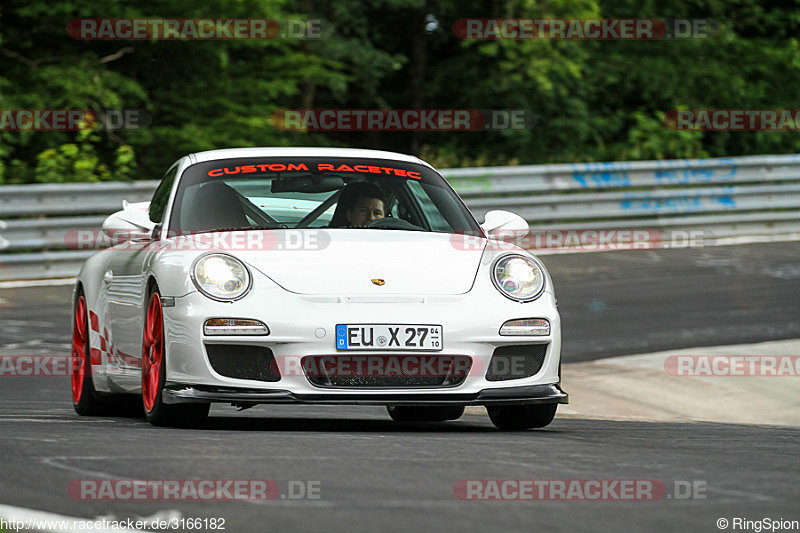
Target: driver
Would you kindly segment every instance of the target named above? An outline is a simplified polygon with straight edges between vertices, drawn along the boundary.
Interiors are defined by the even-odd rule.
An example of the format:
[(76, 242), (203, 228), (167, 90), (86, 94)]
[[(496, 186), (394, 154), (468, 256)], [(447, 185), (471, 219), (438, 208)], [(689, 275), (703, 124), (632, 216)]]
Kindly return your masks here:
[(349, 185), (342, 191), (337, 208), (330, 227), (363, 227), (372, 222), (386, 216), (386, 202), (383, 192), (377, 185), (367, 182), (357, 182)]

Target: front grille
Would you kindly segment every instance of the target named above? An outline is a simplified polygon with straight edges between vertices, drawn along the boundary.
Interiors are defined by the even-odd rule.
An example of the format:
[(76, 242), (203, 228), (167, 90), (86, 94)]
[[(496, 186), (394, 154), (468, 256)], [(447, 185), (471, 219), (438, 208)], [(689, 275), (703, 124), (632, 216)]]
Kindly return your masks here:
[(473, 360), (466, 356), (423, 355), (338, 355), (336, 356), (308, 356), (303, 358), (301, 362), (304, 373), (311, 384), (321, 387), (336, 388), (414, 388), (455, 387), (462, 384), (468, 375)]
[(548, 344), (525, 344), (523, 345), (514, 345), (502, 346), (495, 349), (486, 374), (486, 381), (501, 381), (531, 377), (538, 373), (544, 362)]
[(270, 382), (280, 381), (281, 376), (271, 349), (267, 347), (242, 345), (214, 344), (206, 344), (206, 349), (211, 366), (215, 372), (222, 376), (231, 378)]

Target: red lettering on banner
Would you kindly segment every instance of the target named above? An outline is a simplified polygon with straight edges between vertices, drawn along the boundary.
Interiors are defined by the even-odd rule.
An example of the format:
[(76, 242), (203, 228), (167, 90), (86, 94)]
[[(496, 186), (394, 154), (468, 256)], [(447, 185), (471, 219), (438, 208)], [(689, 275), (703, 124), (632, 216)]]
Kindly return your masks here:
[[(242, 173), (253, 173), (258, 171), (265, 172), (270, 171), (274, 172), (293, 171), (310, 171), (306, 164), (302, 163), (297, 164), (293, 163), (285, 164), (279, 163), (254, 164), (238, 166), (231, 168), (226, 167), (209, 170), (207, 175), (211, 177), (220, 177), (224, 175), (232, 175)], [(316, 166), (319, 171), (347, 172), (382, 174), (421, 179), (422, 177), (419, 172), (390, 167), (382, 167), (367, 165), (356, 165), (352, 167), (346, 164), (342, 164), (337, 167), (332, 164), (321, 163)]]

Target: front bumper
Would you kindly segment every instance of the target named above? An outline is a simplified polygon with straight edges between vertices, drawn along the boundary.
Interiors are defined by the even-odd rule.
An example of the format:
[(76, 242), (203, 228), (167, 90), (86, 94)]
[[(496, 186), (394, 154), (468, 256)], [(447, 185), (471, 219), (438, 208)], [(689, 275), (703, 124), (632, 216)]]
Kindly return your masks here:
[[(547, 290), (537, 300), (523, 304), (509, 300), (498, 293), (487, 276), (479, 276), (470, 292), (458, 295), (303, 295), (285, 291), (264, 277), (254, 276), (254, 287), (246, 297), (233, 303), (212, 301), (197, 292), (175, 297), (175, 307), (164, 308), (167, 349), (167, 381), (172, 384), (165, 392), (166, 401), (188, 401), (244, 403), (368, 403), (380, 405), (403, 403), (446, 402), (477, 405), (499, 402), (517, 403), (558, 402), (567, 397), (558, 386), (560, 382), (561, 325), (553, 294)], [(336, 351), (334, 330), (336, 324), (361, 324), (366, 323), (405, 324), (439, 324), (444, 330), (444, 349), (437, 355), (467, 357), (473, 361), (473, 371), (457, 386), (422, 388), (417, 387), (373, 388), (324, 387), (313, 385), (305, 375), (281, 372), (279, 381), (259, 381), (227, 377), (216, 372), (209, 362), (207, 347), (216, 344), (268, 348), (282, 364), (308, 356), (330, 356), (335, 358), (354, 354)], [(486, 372), (496, 348), (521, 344), (546, 344), (546, 354), (540, 370), (534, 375), (519, 379), (499, 381), (487, 379)], [(270, 334), (262, 336), (208, 336), (203, 333), (204, 320), (213, 317), (235, 317), (260, 320), (269, 327)], [(542, 317), (551, 323), (551, 334), (546, 336), (500, 336), (499, 329), (506, 320)], [(403, 355), (411, 352), (358, 352), (358, 355)]]
[(461, 393), (433, 394), (422, 392), (390, 392), (349, 394), (345, 392), (302, 394), (280, 389), (266, 390), (238, 388), (229, 388), (173, 383), (167, 383), (163, 391), (164, 403), (201, 403), (220, 402), (247, 405), (274, 403), (376, 405), (513, 405), (556, 403), (568, 404), (568, 394), (561, 389), (560, 384), (501, 387), (482, 390), (476, 393)]

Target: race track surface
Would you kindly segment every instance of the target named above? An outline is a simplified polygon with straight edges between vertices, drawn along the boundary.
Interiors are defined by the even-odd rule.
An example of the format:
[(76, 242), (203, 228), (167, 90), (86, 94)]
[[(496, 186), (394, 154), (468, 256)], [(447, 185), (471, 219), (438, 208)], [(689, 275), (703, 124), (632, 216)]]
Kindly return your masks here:
[[(145, 517), (177, 511), (184, 517), (226, 518), (227, 530), (235, 533), (277, 531), (715, 531), (718, 518), (799, 518), (796, 451), (800, 430), (729, 425), (628, 422), (557, 419), (545, 430), (506, 433), (495, 430), (486, 416), (469, 414), (454, 422), (403, 424), (392, 422), (382, 408), (261, 406), (241, 413), (216, 405), (205, 428), (198, 430), (158, 429), (137, 418), (80, 418), (72, 412), (64, 380), (49, 378), (4, 378), (0, 413), (1, 503), (44, 510), (75, 517)], [(258, 502), (119, 502), (74, 500), (67, 493), (68, 484), (77, 480), (132, 479), (267, 479), (276, 481), (287, 496), (289, 482), (312, 482), (319, 490), (319, 499), (280, 499)], [(667, 489), (662, 499), (643, 501), (461, 501), (452, 489), (459, 480), (544, 479), (658, 480)], [(696, 484), (703, 499), (675, 499), (675, 482), (681, 487)]]
[[(229, 532), (298, 531), (716, 531), (719, 518), (800, 520), (797, 456), (800, 429), (704, 423), (664, 423), (557, 418), (547, 429), (522, 432), (497, 432), (485, 415), (469, 414), (454, 422), (405, 424), (392, 422), (381, 407), (333, 407), (261, 406), (239, 413), (226, 406), (214, 406), (207, 426), (196, 430), (154, 428), (135, 415), (84, 419), (73, 412), (66, 377), (1, 377), (0, 390), (0, 503), (85, 518), (170, 516), (224, 518)], [(567, 362), (685, 347), (731, 344), (800, 337), (800, 242), (696, 249), (543, 256), (553, 275), (564, 323), (564, 358)], [(267, 479), (276, 481), (285, 497), (291, 484), (319, 487), (319, 498), (243, 502), (87, 501), (71, 497), (66, 488), (78, 480), (132, 479), (156, 480), (207, 479)], [(0, 354), (67, 354), (69, 345), (69, 286), (0, 289)], [(654, 501), (461, 501), (453, 491), (458, 481), (487, 479), (586, 480), (654, 480), (667, 491)], [(674, 491), (694, 484), (699, 490), (689, 498)]]

